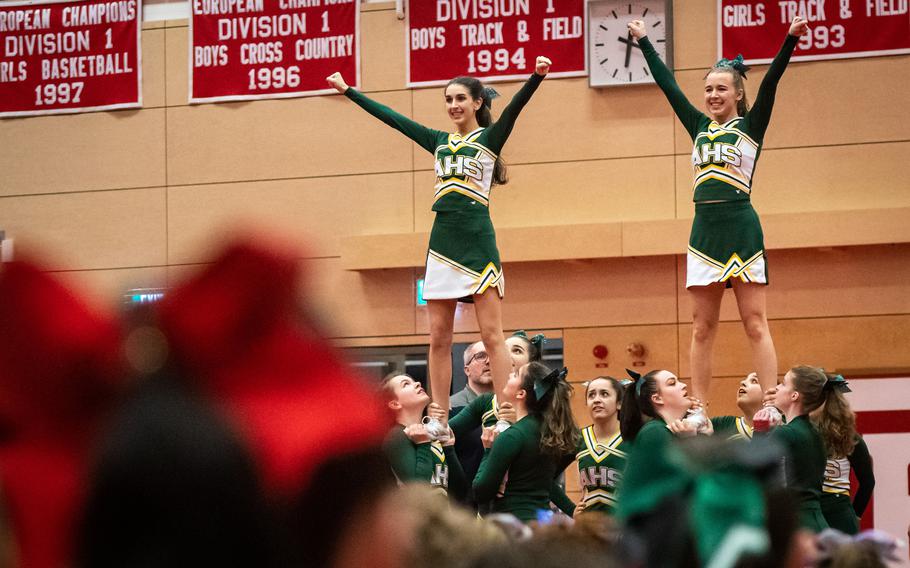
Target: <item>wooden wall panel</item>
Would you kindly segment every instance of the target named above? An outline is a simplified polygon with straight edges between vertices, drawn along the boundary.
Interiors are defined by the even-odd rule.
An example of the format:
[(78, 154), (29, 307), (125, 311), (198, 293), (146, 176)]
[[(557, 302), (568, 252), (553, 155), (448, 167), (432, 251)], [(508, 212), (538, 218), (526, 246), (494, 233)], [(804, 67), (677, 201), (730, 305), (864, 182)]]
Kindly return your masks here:
[(165, 96), (166, 79), (165, 70), (165, 29), (143, 30), (141, 35), (142, 63), (142, 70), (143, 108), (149, 108), (162, 107), (166, 105)]
[[(676, 320), (675, 267), (672, 257), (644, 257), (632, 259), (610, 259), (587, 261), (505, 264), (504, 271), (506, 278), (506, 296), (503, 306), (503, 326), (507, 329), (534, 328), (551, 328), (655, 323)], [(460, 304), (456, 317), (455, 330), (461, 332), (478, 331), (473, 306)], [(429, 333), (429, 319), (424, 307), (418, 310), (417, 333)]]
[(413, 223), (411, 173), (350, 176), (177, 187), (169, 189), (168, 213), (169, 263), (197, 262), (210, 254), (219, 243), (212, 234), (233, 225), (238, 227), (265, 226), (295, 238), (306, 248), (308, 256), (339, 256), (339, 238), (353, 233), (360, 234), (409, 232)]
[[(622, 160), (603, 160), (546, 164), (516, 165), (509, 167), (510, 183), (493, 189), (491, 213), (496, 227), (532, 227), (536, 225), (578, 224), (630, 220), (645, 220), (675, 217), (675, 196), (673, 192), (674, 166), (672, 156)], [(433, 221), (432, 209), (435, 174), (430, 171), (419, 171), (414, 174), (416, 219), (418, 230), (429, 231)], [(545, 215), (541, 215), (541, 206), (548, 203), (559, 205), (548, 208)]]
[[(618, 89), (590, 89), (586, 78), (572, 79), (546, 79), (522, 112), (502, 153), (504, 160), (514, 164), (639, 156), (665, 155), (672, 153), (672, 112), (659, 91), (648, 87), (633, 87)], [(414, 119), (425, 125), (445, 131), (453, 130), (445, 109), (443, 87), (414, 90)], [(498, 117), (504, 107), (519, 88), (522, 83), (497, 83), (495, 87), (502, 95), (493, 102), (494, 118)], [(428, 155), (423, 149), (415, 148), (415, 163), (419, 169)]]
[[(910, 244), (784, 250), (769, 252), (769, 272), (772, 284), (767, 288), (768, 316), (773, 319), (785, 319), (904, 313), (910, 313)], [(723, 301), (721, 316), (722, 321), (740, 321), (733, 290), (728, 290)], [(679, 321), (691, 322), (692, 305), (690, 296), (681, 286), (679, 290)], [(685, 283), (685, 261), (680, 257), (679, 282)]]
[[(910, 194), (902, 165), (905, 157), (910, 150), (910, 142), (892, 142), (872, 145), (854, 145), (768, 150), (762, 152), (753, 187), (753, 203), (760, 215), (781, 213), (905, 207), (910, 205)], [(688, 155), (676, 157), (677, 210), (679, 218), (690, 218), (695, 215), (692, 200), (693, 172)]]
[[(276, 179), (346, 174), (391, 172), (410, 170), (412, 166), (408, 140), (343, 97), (332, 96), (248, 102), (198, 105), (168, 109), (168, 178), (171, 185), (184, 185), (200, 183)], [(376, 93), (377, 101), (399, 109), (407, 107), (408, 93)]]
[[(844, 368), (910, 368), (910, 353), (906, 348), (907, 339), (910, 335), (910, 314), (787, 320), (771, 321), (771, 330), (778, 356), (778, 370), (782, 373), (794, 365), (811, 364), (831, 369)], [(721, 322), (714, 350), (714, 376), (741, 377), (751, 371), (751, 351), (739, 322)], [(690, 375), (688, 350), (681, 347), (688, 345), (691, 337), (691, 324), (679, 325), (680, 358), (680, 371), (685, 377)]]
[[(564, 363), (570, 369), (571, 381), (582, 381), (601, 375), (608, 375), (621, 379), (626, 377), (625, 369), (642, 370), (664, 369), (675, 371), (679, 363), (676, 325), (632, 326), (568, 329), (564, 330)], [(630, 343), (641, 343), (645, 348), (644, 365), (635, 365), (631, 356), (627, 353), (626, 348)], [(609, 354), (605, 361), (597, 358), (593, 354), (593, 348), (597, 345), (603, 345), (608, 348)], [(603, 367), (596, 366), (604, 361), (607, 366)]]
[[(414, 276), (412, 269), (394, 269), (373, 271), (362, 274), (341, 269), (339, 260), (335, 258), (303, 260), (299, 293), (301, 302), (329, 336), (337, 338), (349, 338), (343, 345), (348, 346), (373, 343), (382, 336), (409, 336), (414, 334), (415, 306)], [(203, 268), (203, 264), (169, 265), (167, 277), (169, 287), (178, 286)], [(427, 341), (409, 340), (404, 344), (419, 344)], [(357, 339), (365, 336), (369, 339), (361, 342)]]
[(683, 69), (707, 69), (718, 59), (716, 38), (717, 22), (716, 12), (717, 4), (715, 0), (674, 0), (673, 5), (674, 49), (674, 68), (678, 70)]
[(46, 265), (54, 270), (103, 269), (165, 265), (166, 261), (165, 188), (144, 189), (0, 198), (0, 225), (15, 242), (17, 250), (24, 251), (29, 245), (45, 253)]
[[(388, 9), (372, 11), (364, 11), (362, 6), (361, 21), (361, 70), (362, 88), (366, 91), (382, 91), (403, 89), (406, 83), (405, 30), (405, 21), (397, 19), (393, 4)], [(352, 78), (348, 83), (353, 84)]]
[(0, 131), (0, 170), (5, 173), (0, 187), (0, 196), (159, 186), (165, 185), (164, 142), (165, 141), (164, 109), (149, 109), (10, 119), (4, 119)]
[(359, 273), (341, 270), (340, 259), (313, 259), (306, 264), (309, 283), (305, 282), (302, 288), (304, 294), (312, 293), (312, 309), (322, 317), (327, 332), (334, 337), (400, 335), (415, 334), (416, 289), (414, 269), (390, 269)]
[(184, 106), (188, 104), (189, 57), (188, 53), (189, 31), (185, 21), (183, 26), (177, 27), (169, 27), (165, 30), (166, 44), (166, 99), (168, 107)]

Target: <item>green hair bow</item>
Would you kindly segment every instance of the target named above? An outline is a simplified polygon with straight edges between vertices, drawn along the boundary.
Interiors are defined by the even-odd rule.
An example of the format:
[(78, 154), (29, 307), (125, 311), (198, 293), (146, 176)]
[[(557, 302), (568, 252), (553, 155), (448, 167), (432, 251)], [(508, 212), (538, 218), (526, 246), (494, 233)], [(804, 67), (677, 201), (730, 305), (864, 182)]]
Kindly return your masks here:
[(542, 400), (555, 384), (565, 379), (568, 373), (567, 367), (564, 367), (560, 369), (555, 369), (546, 376), (534, 382), (534, 391), (535, 397), (538, 401)]
[(715, 69), (720, 68), (732, 68), (736, 70), (741, 74), (743, 78), (746, 78), (746, 74), (749, 70), (749, 68), (744, 62), (743, 54), (739, 54), (732, 60), (725, 58), (720, 59), (714, 66)]
[(542, 347), (546, 342), (546, 338), (544, 334), (537, 334), (532, 337), (528, 337), (526, 330), (519, 330), (511, 334), (515, 337), (519, 337), (526, 340), (532, 345), (536, 347), (538, 351), (542, 351)]
[(848, 383), (843, 376), (838, 374), (828, 378), (824, 386), (824, 389), (833, 389), (841, 393), (853, 392), (848, 385)]

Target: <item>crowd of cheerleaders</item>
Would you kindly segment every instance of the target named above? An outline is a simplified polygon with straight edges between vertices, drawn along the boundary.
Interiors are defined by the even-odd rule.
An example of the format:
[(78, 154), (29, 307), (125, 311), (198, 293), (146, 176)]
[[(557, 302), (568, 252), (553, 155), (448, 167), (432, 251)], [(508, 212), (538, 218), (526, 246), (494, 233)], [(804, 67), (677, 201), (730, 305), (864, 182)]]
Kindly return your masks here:
[[(502, 394), (482, 393), (451, 415), (445, 435), (432, 435), (425, 421), (444, 419), (444, 412), (411, 376), (393, 373), (383, 381), (383, 395), (398, 421), (386, 441), (386, 451), (399, 482), (421, 481), (482, 512), (509, 513), (528, 523), (553, 506), (569, 516), (604, 514), (626, 520), (652, 511), (667, 491), (681, 491), (693, 474), (675, 464), (670, 456), (678, 447), (689, 448), (681, 439), (711, 436), (715, 453), (721, 445), (769, 451), (776, 468), (783, 457), (784, 484), (797, 500), (800, 525), (817, 533), (829, 526), (849, 535), (859, 532), (858, 522), (870, 500), (874, 478), (869, 450), (856, 430), (855, 417), (844, 394), (850, 390), (844, 377), (805, 365), (789, 369), (780, 384), (764, 392), (754, 372), (737, 384), (736, 401), (742, 415), (705, 418), (698, 402), (688, 395), (686, 384), (669, 371), (659, 369), (642, 375), (629, 371), (629, 378), (597, 377), (583, 384), (588, 426), (578, 429), (571, 408), (572, 389), (565, 368), (550, 371), (540, 360), (543, 336), (528, 338), (524, 331), (507, 338), (513, 371)], [(577, 466), (581, 498), (574, 504), (556, 479), (574, 461)], [(723, 468), (742, 468), (744, 472), (758, 470), (754, 454), (723, 461)], [(478, 355), (489, 365), (480, 341), (470, 348), (471, 364)], [(850, 471), (858, 481), (857, 491), (851, 499)], [(475, 447), (483, 445), (479, 464), (473, 458)], [(745, 492), (737, 477), (736, 492)]]
[[(445, 102), (455, 133), (429, 129), (349, 87), (338, 72), (326, 78), (329, 84), (372, 115), (405, 135), (435, 157), (434, 221), (428, 249), (424, 294), (432, 321), (429, 367), (433, 404), (420, 384), (407, 375), (390, 375), (383, 384), (386, 397), (399, 422), (387, 445), (399, 481), (422, 480), (476, 506), (531, 521), (552, 502), (568, 515), (604, 513), (628, 520), (654, 507), (661, 497), (689, 480), (666, 456), (677, 438), (706, 434), (752, 444), (755, 422), (775, 425), (767, 437), (786, 457), (786, 483), (798, 497), (800, 524), (816, 532), (830, 526), (851, 534), (858, 532), (857, 520), (868, 502), (873, 481), (868, 450), (855, 429), (855, 419), (844, 397), (846, 382), (815, 367), (793, 367), (778, 385), (776, 355), (767, 324), (764, 287), (768, 280), (761, 225), (750, 201), (752, 180), (779, 84), (799, 37), (809, 32), (806, 20), (796, 17), (762, 81), (751, 109), (742, 83), (748, 70), (741, 57), (717, 62), (705, 76), (704, 113), (689, 102), (648, 39), (643, 21), (627, 24), (655, 80), (693, 141), (695, 215), (687, 252), (687, 286), (694, 304), (691, 352), (693, 393), (671, 371), (657, 370), (624, 382), (601, 376), (586, 383), (584, 395), (592, 424), (578, 431), (572, 415), (565, 369), (551, 371), (538, 361), (511, 357), (508, 342), (528, 342), (524, 336), (503, 339), (500, 302), (504, 292), (504, 280), (489, 210), (491, 188), (508, 180), (500, 155), (519, 114), (547, 75), (551, 61), (538, 56), (535, 71), (493, 122), (490, 101), (499, 94), (470, 77), (456, 77), (445, 88)], [(709, 390), (711, 353), (723, 290), (732, 286), (751, 345), (755, 371), (740, 383), (736, 398), (743, 415), (706, 418), (701, 404)], [(493, 387), (450, 417), (452, 322), (457, 301), (474, 302)], [(583, 498), (575, 505), (554, 480), (576, 459)], [(463, 468), (453, 444), (467, 436), (484, 446), (478, 467)], [(852, 503), (849, 492), (849, 470), (854, 469), (861, 487)], [(749, 483), (738, 477), (737, 493), (749, 495)]]

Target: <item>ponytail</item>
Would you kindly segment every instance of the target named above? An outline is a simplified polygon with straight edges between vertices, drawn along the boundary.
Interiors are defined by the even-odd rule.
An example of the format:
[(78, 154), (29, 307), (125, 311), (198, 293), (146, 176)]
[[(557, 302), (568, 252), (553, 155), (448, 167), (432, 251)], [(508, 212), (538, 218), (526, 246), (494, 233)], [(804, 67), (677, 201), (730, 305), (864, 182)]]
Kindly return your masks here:
[[(449, 81), (446, 86), (446, 90), (451, 84), (457, 84), (466, 88), (473, 100), (481, 99), (482, 103), (480, 107), (476, 112), (475, 117), (479, 126), (484, 127), (490, 126), (493, 122), (491, 110), (491, 100), (499, 96), (498, 92), (489, 87), (485, 87), (481, 81), (473, 77), (465, 76), (459, 76)], [(508, 183), (507, 167), (498, 155), (495, 160), (492, 181), (493, 185), (504, 185)]]
[(656, 376), (662, 370), (653, 370), (643, 376), (630, 371), (629, 374), (634, 380), (625, 386), (620, 409), (620, 427), (621, 435), (624, 441), (632, 442), (646, 422), (659, 416), (653, 405), (651, 398), (658, 390)]
[(530, 362), (527, 367), (521, 387), (526, 393), (526, 402), (529, 412), (539, 418), (541, 422), (540, 450), (544, 454), (555, 458), (574, 453), (580, 433), (575, 423), (571, 408), (572, 386), (565, 380), (567, 373), (566, 369), (551, 371), (540, 362)]
[(828, 457), (835, 458), (842, 458), (851, 455), (858, 439), (856, 428), (855, 414), (850, 407), (843, 393), (850, 390), (842, 376), (826, 373), (827, 381), (824, 386), (825, 400), (820, 413), (813, 420), (824, 441)]

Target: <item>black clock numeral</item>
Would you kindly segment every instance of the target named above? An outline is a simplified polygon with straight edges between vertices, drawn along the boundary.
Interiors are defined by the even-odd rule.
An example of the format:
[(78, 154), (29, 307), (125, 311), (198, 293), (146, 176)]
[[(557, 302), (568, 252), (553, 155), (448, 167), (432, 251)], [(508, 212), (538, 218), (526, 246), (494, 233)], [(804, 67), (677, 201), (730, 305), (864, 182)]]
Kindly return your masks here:
[(614, 18), (614, 19), (618, 19), (618, 16), (614, 9), (611, 12)]
[(647, 14), (649, 10), (648, 8), (645, 8), (644, 12), (643, 12), (641, 17), (644, 18)]
[(661, 43), (665, 42), (667, 40), (663, 39), (657, 39), (656, 42)]
[(645, 67), (643, 67), (643, 72), (644, 70), (645, 75), (649, 76), (650, 75), (648, 69)]
[(656, 23), (652, 25), (652, 27), (656, 27), (660, 25), (661, 23), (661, 21), (657, 21)]
[(628, 14), (631, 14), (631, 10), (632, 6), (631, 4), (628, 4)]
[(632, 79), (632, 73), (630, 70), (629, 75), (629, 80), (631, 83)]
[(603, 25), (599, 25), (599, 28), (604, 30), (605, 31), (609, 31), (608, 28)]
[(602, 43), (595, 43), (595, 47), (602, 47), (606, 44)]
[(615, 78), (618, 72), (618, 69), (615, 69), (612, 75), (613, 78)]
[(602, 65), (609, 60), (607, 59), (609, 58), (606, 58), (599, 62), (600, 65)]

